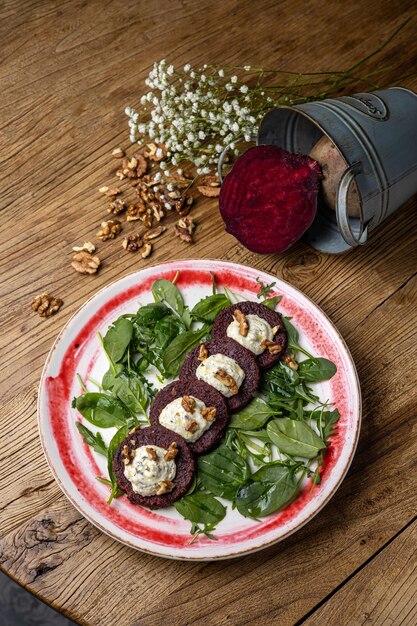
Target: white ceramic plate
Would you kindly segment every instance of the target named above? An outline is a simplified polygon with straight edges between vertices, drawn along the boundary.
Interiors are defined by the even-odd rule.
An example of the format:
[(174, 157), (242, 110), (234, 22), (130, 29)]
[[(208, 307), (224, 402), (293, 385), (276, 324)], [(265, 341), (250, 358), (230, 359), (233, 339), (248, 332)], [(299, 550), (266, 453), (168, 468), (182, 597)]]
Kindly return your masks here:
[[(46, 457), (53, 474), (64, 493), (77, 509), (96, 526), (114, 538), (134, 548), (165, 557), (196, 560), (221, 559), (245, 554), (267, 547), (296, 531), (318, 513), (334, 494), (349, 468), (359, 436), (361, 413), (360, 387), (352, 358), (338, 331), (319, 307), (297, 289), (273, 276), (245, 266), (228, 262), (208, 260), (173, 261), (141, 270), (109, 285), (86, 302), (64, 327), (49, 354), (41, 379), (38, 406), (39, 429)], [(229, 506), (227, 515), (216, 529), (217, 542), (202, 536), (190, 545), (190, 523), (179, 516), (173, 507), (156, 511), (133, 505), (123, 496), (107, 506), (108, 488), (95, 478), (107, 475), (105, 459), (84, 444), (74, 422), (82, 417), (71, 406), (72, 398), (80, 394), (81, 388), (76, 376), (78, 372), (84, 381), (90, 376), (99, 380), (108, 366), (97, 339), (97, 332), (105, 333), (109, 324), (121, 314), (136, 311), (139, 305), (152, 301), (151, 285), (158, 277), (172, 280), (177, 271), (181, 272), (177, 284), (190, 306), (211, 292), (211, 271), (219, 288), (226, 286), (249, 300), (255, 300), (258, 291), (257, 276), (266, 284), (276, 280), (275, 293), (283, 296), (278, 308), (281, 313), (291, 318), (299, 332), (301, 345), (314, 354), (325, 357), (336, 363), (338, 372), (330, 381), (315, 385), (318, 395), (334, 404), (340, 410), (341, 417), (325, 458), (321, 484), (312, 490), (308, 484), (295, 501), (283, 510), (258, 522), (243, 517)], [(105, 440), (109, 440), (115, 429), (101, 430)]]

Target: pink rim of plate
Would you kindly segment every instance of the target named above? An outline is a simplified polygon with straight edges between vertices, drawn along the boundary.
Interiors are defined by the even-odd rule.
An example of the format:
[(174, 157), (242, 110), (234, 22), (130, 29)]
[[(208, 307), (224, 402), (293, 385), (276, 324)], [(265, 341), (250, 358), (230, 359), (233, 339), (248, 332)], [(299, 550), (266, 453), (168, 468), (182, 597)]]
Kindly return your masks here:
[[(148, 267), (112, 283), (90, 298), (69, 320), (57, 338), (48, 356), (41, 378), (38, 400), (38, 422), (42, 444), (47, 461), (55, 478), (63, 492), (80, 513), (101, 530), (115, 539), (133, 548), (162, 557), (189, 560), (213, 560), (241, 556), (267, 547), (291, 535), (313, 518), (329, 501), (340, 485), (350, 466), (359, 437), (361, 418), (361, 394), (356, 370), (347, 346), (334, 325), (318, 306), (296, 288), (272, 275), (236, 263), (214, 260), (179, 260)], [(124, 497), (118, 499), (110, 506), (106, 504), (109, 489), (95, 478), (101, 473), (94, 454), (82, 441), (74, 422), (81, 417), (71, 407), (71, 398), (81, 392), (76, 380), (77, 371), (86, 378), (100, 352), (96, 338), (97, 331), (103, 332), (120, 313), (136, 311), (139, 302), (150, 301), (150, 287), (157, 278), (172, 279), (179, 270), (178, 287), (185, 293), (198, 290), (198, 297), (211, 294), (211, 271), (219, 288), (225, 286), (249, 299), (255, 299), (259, 286), (256, 282), (257, 277), (266, 284), (275, 281), (274, 293), (283, 296), (279, 306), (280, 313), (293, 318), (293, 323), (317, 355), (327, 357), (336, 363), (338, 372), (327, 384), (328, 398), (340, 411), (341, 417), (325, 457), (321, 484), (312, 489), (308, 484), (300, 495), (285, 509), (258, 522), (241, 517), (237, 512), (228, 510), (227, 523), (221, 523), (216, 533), (217, 541), (202, 537), (190, 545), (190, 523), (181, 519), (178, 515), (134, 506)]]

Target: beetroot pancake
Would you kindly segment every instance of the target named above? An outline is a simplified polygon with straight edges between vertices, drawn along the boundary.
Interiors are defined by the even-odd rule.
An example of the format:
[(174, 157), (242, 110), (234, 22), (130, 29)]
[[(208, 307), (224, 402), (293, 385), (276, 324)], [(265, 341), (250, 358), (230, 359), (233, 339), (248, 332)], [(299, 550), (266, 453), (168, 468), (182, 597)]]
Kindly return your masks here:
[[(199, 437), (197, 432), (198, 438), (194, 441), (186, 441), (194, 454), (202, 454), (208, 451), (220, 442), (228, 422), (228, 413), (225, 400), (221, 393), (206, 383), (195, 379), (189, 380), (176, 380), (158, 392), (150, 408), (150, 417), (151, 425), (172, 432), (176, 432), (180, 437), (182, 433), (161, 424), (159, 420), (162, 411), (173, 401), (186, 397), (195, 398), (203, 402), (206, 407), (215, 409), (215, 416), (213, 420), (213, 411), (207, 411), (207, 422), (201, 415), (199, 420), (207, 429)], [(197, 426), (197, 422), (193, 418), (198, 410), (198, 406), (193, 406), (186, 414), (187, 426)], [(184, 436), (188, 435), (186, 430)]]
[[(227, 337), (221, 340), (212, 340), (199, 345), (187, 355), (180, 372), (180, 380), (188, 381), (198, 379), (199, 375), (198, 369), (204, 362), (204, 367), (208, 367), (217, 358), (220, 362), (213, 369), (214, 373), (219, 372), (219, 376), (229, 368), (231, 359), (242, 375), (242, 380), (237, 390), (231, 386), (238, 377), (237, 373), (230, 374), (229, 378), (223, 378), (231, 391), (230, 397), (225, 397), (226, 405), (230, 411), (237, 411), (247, 405), (254, 396), (259, 386), (260, 380), (260, 372), (254, 355), (248, 350)], [(216, 376), (214, 381), (208, 384), (219, 384)], [(223, 356), (228, 363), (222, 364)], [(202, 359), (202, 352), (206, 354), (206, 358)], [(225, 392), (221, 391), (222, 395), (226, 396)]]
[[(187, 491), (193, 478), (196, 467), (194, 458), (184, 439), (175, 433), (162, 429), (147, 427), (136, 431), (125, 438), (116, 451), (113, 461), (113, 467), (117, 480), (118, 485), (126, 494), (129, 500), (134, 504), (143, 505), (152, 509), (160, 508), (168, 506), (183, 496)], [(177, 454), (166, 465), (175, 463), (175, 477), (160, 482), (172, 484), (165, 486), (170, 490), (165, 493), (158, 495), (142, 495), (134, 491), (132, 483), (125, 475), (126, 466), (132, 465), (132, 453), (144, 446), (153, 450), (155, 455), (159, 447), (166, 451), (177, 447)], [(153, 461), (149, 457), (148, 461), (148, 472)], [(124, 462), (126, 458), (130, 459), (128, 465)]]
[(222, 310), (217, 316), (214, 322), (212, 330), (212, 339), (219, 341), (228, 338), (227, 331), (230, 323), (234, 320), (233, 313), (236, 309), (240, 310), (245, 316), (250, 315), (255, 315), (261, 318), (267, 322), (272, 329), (278, 327), (276, 332), (272, 336), (272, 342), (280, 347), (278, 352), (274, 353), (277, 349), (272, 346), (271, 351), (267, 348), (258, 356), (254, 355), (259, 365), (263, 369), (267, 369), (273, 366), (284, 356), (287, 346), (287, 334), (281, 317), (277, 312), (272, 310), (260, 303), (249, 301), (244, 301), (230, 306)]

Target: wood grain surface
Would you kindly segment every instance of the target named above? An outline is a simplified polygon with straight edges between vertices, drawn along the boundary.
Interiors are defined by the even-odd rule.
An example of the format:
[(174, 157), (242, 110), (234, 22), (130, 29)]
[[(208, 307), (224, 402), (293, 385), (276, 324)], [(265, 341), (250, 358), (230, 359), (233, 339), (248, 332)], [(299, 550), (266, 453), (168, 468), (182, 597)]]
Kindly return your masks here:
[[(41, 369), (56, 334), (78, 307), (101, 287), (145, 265), (147, 261), (125, 253), (118, 240), (99, 245), (102, 267), (96, 276), (78, 276), (70, 266), (72, 246), (93, 238), (107, 209), (97, 187), (113, 181), (112, 148), (129, 144), (124, 106), (138, 104), (150, 64), (164, 56), (175, 62), (270, 65), (309, 71), (344, 68), (376, 48), (408, 15), (416, 18), (415, 2), (386, 0), (314, 2), (164, 0), (131, 2), (9, 0), (0, 7), (1, 163), (1, 345), (0, 497), (1, 507), (0, 561), (5, 572), (68, 616), (83, 624), (106, 626), (202, 625), (331, 624), (355, 626), (361, 624), (416, 624), (416, 432), (417, 388), (415, 383), (417, 286), (416, 198), (374, 232), (369, 245), (340, 256), (323, 255), (301, 243), (281, 256), (259, 256), (247, 251), (225, 232), (214, 200), (200, 199), (192, 211), (197, 223), (196, 242), (190, 246), (168, 235), (156, 246), (151, 262), (187, 257), (220, 258), (245, 263), (282, 277), (304, 291), (330, 316), (346, 340), (356, 363), (363, 390), (364, 418), (359, 448), (348, 476), (330, 504), (300, 532), (272, 548), (239, 560), (213, 563), (171, 562), (130, 550), (97, 531), (67, 501), (52, 478), (41, 449), (36, 422), (36, 395)], [(400, 34), (379, 64), (389, 66), (391, 83), (417, 69), (415, 20)], [(29, 309), (33, 297), (45, 289), (64, 299), (64, 306), (56, 316), (42, 320)], [(401, 85), (417, 90), (417, 77), (410, 76)]]

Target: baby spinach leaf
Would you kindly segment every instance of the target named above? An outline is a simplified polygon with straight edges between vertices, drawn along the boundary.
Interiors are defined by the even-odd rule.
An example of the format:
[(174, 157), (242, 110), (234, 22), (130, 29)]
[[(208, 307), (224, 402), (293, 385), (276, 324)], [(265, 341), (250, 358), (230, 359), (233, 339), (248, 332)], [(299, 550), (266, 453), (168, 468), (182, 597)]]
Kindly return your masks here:
[(254, 398), (247, 406), (240, 411), (232, 415), (229, 426), (232, 428), (243, 430), (254, 430), (262, 428), (269, 418), (273, 415), (279, 414), (280, 412), (273, 409), (262, 398)]
[(263, 517), (273, 513), (285, 506), (296, 494), (298, 488), (298, 484), (293, 471), (283, 464), (277, 463), (270, 463), (253, 474), (250, 482), (240, 488), (234, 501), (239, 512), (246, 517), (250, 517), (254, 518)]
[(222, 496), (229, 500), (233, 500), (237, 490), (247, 479), (249, 474), (249, 470), (246, 461), (238, 454), (229, 448), (227, 445), (223, 444), (212, 452), (198, 458), (198, 476), (203, 486), (209, 491), (218, 496)]
[(124, 425), (118, 430), (112, 438), (109, 444), (107, 454), (107, 465), (109, 477), (111, 481), (112, 487), (111, 493), (109, 499), (107, 503), (110, 504), (114, 497), (118, 497), (123, 493), (118, 487), (115, 474), (112, 465), (115, 453), (120, 444), (127, 436), (130, 428), (128, 425)]
[(288, 317), (283, 316), (282, 319), (284, 325), (286, 330), (288, 339), (288, 343), (291, 345), (297, 345), (298, 341), (298, 332), (294, 326), (293, 325)]
[(97, 392), (87, 392), (73, 400), (72, 406), (78, 410), (84, 418), (97, 427), (106, 428), (123, 425), (129, 416), (127, 409), (118, 399), (111, 396)]
[(107, 390), (111, 390), (114, 384), (116, 378), (124, 369), (124, 365), (120, 363), (112, 364), (104, 375), (102, 381), (102, 385), (103, 389)]
[(191, 316), (198, 321), (208, 322), (212, 323), (221, 310), (231, 305), (231, 302), (227, 294), (214, 294), (202, 299), (195, 305), (191, 311)]
[(275, 310), (277, 305), (281, 300), (283, 296), (273, 296), (275, 297), (268, 298), (260, 302), (264, 305), (272, 310)]
[(287, 418), (280, 418), (268, 423), (267, 429), (271, 442), (275, 444), (282, 453), (298, 456), (309, 459), (316, 457), (320, 450), (327, 446), (324, 442), (312, 429), (309, 425), (304, 422)]
[(133, 331), (133, 327), (131, 321), (124, 317), (119, 317), (109, 328), (103, 339), (103, 346), (109, 358), (115, 363), (119, 361), (123, 358), (125, 351), (131, 340)]
[(214, 526), (224, 518), (227, 510), (225, 506), (220, 503), (214, 496), (206, 492), (195, 492), (190, 495), (186, 495), (175, 503), (176, 510), (186, 519), (190, 521), (194, 524), (203, 524), (207, 530), (213, 530)]
[(207, 328), (204, 327), (196, 331), (187, 331), (175, 337), (167, 347), (163, 355), (163, 365), (167, 374), (171, 377), (176, 377), (186, 356), (193, 348), (199, 344), (201, 340), (207, 332)]
[(140, 307), (136, 314), (135, 318), (135, 322), (140, 326), (146, 327), (155, 323), (167, 315), (171, 314), (171, 310), (162, 302), (154, 302)]
[(84, 425), (77, 421), (76, 426), (83, 438), (85, 443), (94, 449), (98, 453), (107, 456), (107, 447), (99, 431), (95, 434), (87, 428)]
[(152, 289), (152, 293), (156, 302), (165, 302), (177, 313), (181, 316), (184, 310), (184, 301), (182, 296), (175, 284), (165, 279), (158, 279), (153, 284)]
[(299, 363), (298, 374), (303, 380), (310, 383), (324, 381), (333, 377), (336, 373), (337, 369), (334, 363), (325, 358), (319, 357), (317, 358), (305, 360)]
[(132, 370), (125, 372), (116, 379), (113, 387), (113, 391), (117, 396), (136, 418), (138, 414), (144, 414), (146, 417), (146, 410), (150, 397), (147, 386), (146, 386), (142, 377)]
[(156, 323), (154, 328), (156, 344), (163, 351), (168, 345), (176, 336), (180, 334), (183, 329), (180, 322), (177, 318), (172, 315), (164, 317)]

